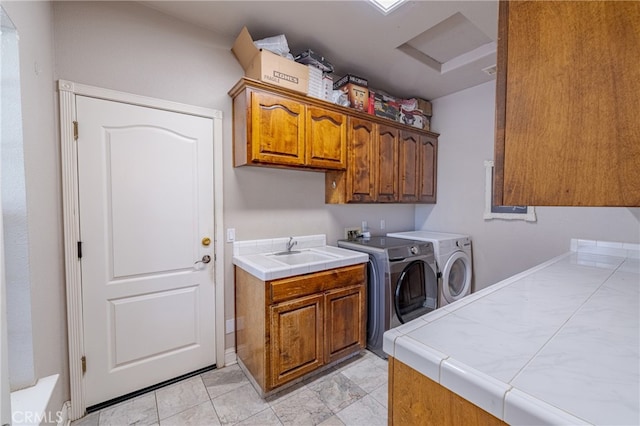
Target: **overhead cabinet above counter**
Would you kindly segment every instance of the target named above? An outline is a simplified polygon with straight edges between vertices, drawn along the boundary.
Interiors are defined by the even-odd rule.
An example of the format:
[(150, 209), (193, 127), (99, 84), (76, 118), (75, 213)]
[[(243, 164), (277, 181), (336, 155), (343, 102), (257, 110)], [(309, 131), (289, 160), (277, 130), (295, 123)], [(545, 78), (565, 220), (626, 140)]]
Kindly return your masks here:
[(638, 117), (637, 98), (640, 91), (640, 2), (594, 1), (520, 1), (514, 2), (500, 1), (497, 77), (497, 104), (494, 191), (494, 205), (640, 206), (640, 121)]
[(344, 170), (346, 166), (346, 141), (347, 115), (337, 109), (327, 108), (328, 103), (324, 102), (320, 103), (291, 91), (243, 78), (228, 94), (233, 98), (234, 154), (234, 167), (247, 165), (275, 167), (300, 168), (314, 170)]
[(436, 183), (438, 134), (299, 94), (291, 91), (243, 77), (228, 94), (233, 98), (233, 119), (234, 167), (249, 165), (298, 169), (327, 172), (325, 197), (326, 203), (436, 203)]

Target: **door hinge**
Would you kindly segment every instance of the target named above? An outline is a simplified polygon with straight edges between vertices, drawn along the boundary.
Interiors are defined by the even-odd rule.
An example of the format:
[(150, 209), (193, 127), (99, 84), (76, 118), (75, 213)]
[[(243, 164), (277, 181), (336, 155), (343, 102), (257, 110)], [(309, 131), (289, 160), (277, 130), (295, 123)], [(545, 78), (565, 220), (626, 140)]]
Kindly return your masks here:
[(77, 243), (77, 253), (78, 259), (81, 259), (82, 257), (82, 243), (83, 242), (79, 241)]
[(77, 121), (73, 121), (73, 126), (74, 140), (78, 140), (78, 123)]
[(87, 368), (86, 360), (86, 356), (82, 356), (81, 358), (82, 370), (83, 376), (86, 372)]

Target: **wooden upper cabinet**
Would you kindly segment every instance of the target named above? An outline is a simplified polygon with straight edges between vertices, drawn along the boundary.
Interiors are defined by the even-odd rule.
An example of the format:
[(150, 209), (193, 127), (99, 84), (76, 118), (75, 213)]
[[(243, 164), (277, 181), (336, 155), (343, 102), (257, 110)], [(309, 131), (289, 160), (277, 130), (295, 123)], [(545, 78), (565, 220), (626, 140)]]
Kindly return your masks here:
[(377, 173), (377, 202), (393, 202), (398, 201), (398, 190), (399, 186), (398, 171), (398, 161), (399, 135), (400, 131), (396, 128), (379, 124), (377, 135), (378, 140)]
[(436, 188), (437, 166), (436, 162), (437, 154), (437, 138), (419, 133), (403, 130), (401, 133), (399, 144), (399, 199), (403, 202), (436, 203)]
[(419, 155), (418, 153), (420, 145), (420, 135), (414, 133), (403, 131), (401, 135), (399, 147), (399, 169), (400, 177), (399, 181), (400, 187), (400, 198), (402, 201), (415, 202), (419, 200), (420, 186)]
[(437, 154), (438, 140), (433, 136), (425, 135), (421, 135), (419, 140), (417, 152), (418, 164), (417, 183), (418, 181), (418, 202), (429, 203), (435, 203), (437, 191)]
[(251, 139), (252, 157), (254, 161), (265, 163), (271, 163), (289, 165), (303, 165), (305, 161), (305, 125), (304, 106), (298, 103), (281, 97), (259, 92), (251, 92)]
[(306, 169), (326, 172), (325, 203), (435, 203), (437, 148), (438, 134), (299, 94), (282, 88), (243, 78), (228, 92), (233, 100), (233, 151), (235, 167), (247, 165)]
[(308, 147), (306, 151), (306, 164), (310, 166), (329, 169), (344, 169), (346, 164), (347, 140), (347, 118), (345, 115), (323, 108), (308, 105), (306, 113), (306, 140)]
[(272, 88), (262, 83), (242, 79), (229, 93), (233, 100), (233, 124), (234, 166), (252, 165), (261, 166), (299, 168), (311, 170), (344, 170), (346, 166), (346, 152), (347, 116), (328, 104), (324, 106), (317, 106), (313, 100), (297, 94), (287, 92), (283, 89)]
[(362, 202), (374, 202), (376, 199), (376, 186), (375, 182), (376, 176), (375, 166), (377, 157), (375, 125), (371, 121), (354, 118), (350, 118), (348, 132), (349, 150), (346, 178), (346, 191), (349, 197), (349, 201)]
[(511, 2), (501, 1), (499, 8), (499, 28), (497, 82), (497, 103), (494, 191), (494, 204), (501, 205), (634, 206), (640, 206), (640, 120), (638, 116), (638, 95), (640, 91), (640, 2), (594, 1), (523, 1)]
[(427, 133), (415, 130), (409, 130), (390, 125), (381, 124), (358, 118), (350, 117), (348, 129), (348, 155), (347, 170), (343, 172), (331, 172), (326, 174), (326, 203), (436, 203), (437, 134)]

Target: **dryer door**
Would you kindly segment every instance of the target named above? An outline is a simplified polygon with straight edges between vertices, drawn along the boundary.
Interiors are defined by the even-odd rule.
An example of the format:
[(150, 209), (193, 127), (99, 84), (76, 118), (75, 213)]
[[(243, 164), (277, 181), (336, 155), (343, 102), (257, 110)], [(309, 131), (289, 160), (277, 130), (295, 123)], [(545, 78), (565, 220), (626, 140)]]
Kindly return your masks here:
[(399, 263), (391, 266), (391, 282), (393, 286), (393, 315), (391, 323), (391, 328), (412, 320), (437, 308), (437, 280), (435, 271), (428, 263), (423, 260), (416, 259), (408, 262)]
[(464, 251), (456, 251), (448, 258), (442, 271), (442, 293), (447, 303), (451, 303), (461, 298), (470, 294), (471, 290), (471, 259)]

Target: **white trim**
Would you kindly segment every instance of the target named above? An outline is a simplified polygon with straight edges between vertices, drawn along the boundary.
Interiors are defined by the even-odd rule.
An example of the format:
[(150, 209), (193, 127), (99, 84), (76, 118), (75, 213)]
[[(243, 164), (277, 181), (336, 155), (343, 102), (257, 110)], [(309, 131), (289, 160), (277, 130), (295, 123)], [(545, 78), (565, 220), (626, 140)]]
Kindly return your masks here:
[(77, 151), (73, 133), (73, 123), (76, 119), (75, 96), (80, 95), (169, 111), (188, 114), (213, 119), (214, 153), (214, 216), (215, 238), (214, 276), (216, 321), (216, 363), (219, 368), (226, 364), (224, 307), (224, 246), (223, 223), (223, 180), (222, 112), (217, 110), (188, 105), (85, 85), (59, 79), (61, 143), (62, 161), (63, 204), (65, 263), (67, 302), (70, 386), (71, 396), (69, 415), (70, 420), (75, 420), (84, 416), (86, 409), (81, 362), (84, 345), (82, 332), (83, 327), (80, 265), (76, 252), (76, 247), (79, 235), (78, 198)]
[(535, 222), (536, 220), (535, 208), (531, 206), (527, 206), (527, 210), (526, 213), (497, 213), (491, 211), (493, 194), (492, 187), (493, 189), (493, 172), (494, 162), (490, 160), (484, 160), (485, 172), (485, 206), (483, 218), (486, 220), (493, 219), (520, 220)]
[(236, 351), (235, 347), (231, 347), (226, 349), (224, 354), (225, 364), (223, 365), (227, 366), (235, 364), (238, 362)]

